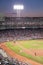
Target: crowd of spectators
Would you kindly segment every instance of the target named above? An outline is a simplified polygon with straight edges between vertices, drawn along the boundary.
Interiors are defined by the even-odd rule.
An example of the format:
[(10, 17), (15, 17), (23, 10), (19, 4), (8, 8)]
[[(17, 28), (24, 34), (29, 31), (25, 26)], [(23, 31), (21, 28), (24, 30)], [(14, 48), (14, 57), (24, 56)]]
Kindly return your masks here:
[(12, 29), (8, 30), (1, 30), (0, 33), (0, 43), (3, 39), (3, 41), (12, 40), (23, 40), (36, 39), (42, 39), (43, 37), (43, 29)]
[[(27, 62), (23, 62), (16, 59), (17, 58), (11, 58), (8, 54), (7, 57), (3, 56), (2, 52), (1, 54), (0, 52), (0, 65), (31, 65), (31, 64)], [(3, 51), (3, 50), (2, 49), (2, 51)], [(5, 54), (5, 51), (4, 52)]]

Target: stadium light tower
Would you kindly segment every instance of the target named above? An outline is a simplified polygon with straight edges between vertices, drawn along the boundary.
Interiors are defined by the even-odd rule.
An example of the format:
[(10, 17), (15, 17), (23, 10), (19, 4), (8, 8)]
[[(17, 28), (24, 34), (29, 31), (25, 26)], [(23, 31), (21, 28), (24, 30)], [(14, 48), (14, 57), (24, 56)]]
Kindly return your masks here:
[(13, 9), (16, 10), (17, 14), (17, 17), (20, 17), (20, 12), (24, 9), (24, 5), (17, 4), (13, 6)]

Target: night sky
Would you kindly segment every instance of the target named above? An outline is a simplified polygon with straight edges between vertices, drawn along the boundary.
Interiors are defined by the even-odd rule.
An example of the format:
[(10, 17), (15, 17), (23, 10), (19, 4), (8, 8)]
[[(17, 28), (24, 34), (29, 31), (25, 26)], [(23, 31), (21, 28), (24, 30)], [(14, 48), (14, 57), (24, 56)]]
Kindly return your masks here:
[(26, 16), (33, 17), (34, 16), (38, 17), (41, 16), (39, 17), (43, 16), (43, 0), (0, 0), (0, 13), (13, 13), (17, 12), (13, 10), (13, 5), (16, 4), (23, 4), (24, 5), (24, 9), (25, 10), (21, 11), (22, 16)]

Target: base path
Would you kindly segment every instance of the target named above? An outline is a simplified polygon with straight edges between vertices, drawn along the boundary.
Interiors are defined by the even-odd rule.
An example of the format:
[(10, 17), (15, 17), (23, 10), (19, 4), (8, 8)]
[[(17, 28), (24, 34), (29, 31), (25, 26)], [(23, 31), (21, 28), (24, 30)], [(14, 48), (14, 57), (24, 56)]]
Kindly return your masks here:
[(1, 48), (9, 55), (13, 58), (16, 58), (20, 61), (22, 61), (30, 63), (32, 65), (43, 65), (43, 64), (41, 64), (31, 60), (19, 55), (14, 52), (10, 49), (3, 43), (1, 45), (0, 43), (0, 48)]

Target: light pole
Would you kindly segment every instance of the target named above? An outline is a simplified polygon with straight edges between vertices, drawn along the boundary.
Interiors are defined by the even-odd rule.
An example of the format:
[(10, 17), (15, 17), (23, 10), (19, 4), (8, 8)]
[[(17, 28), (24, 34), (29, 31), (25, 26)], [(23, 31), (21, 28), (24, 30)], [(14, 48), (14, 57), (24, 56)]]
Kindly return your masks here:
[(17, 17), (20, 17), (20, 12), (24, 9), (24, 5), (17, 4), (13, 6), (13, 9), (16, 10), (17, 14)]

